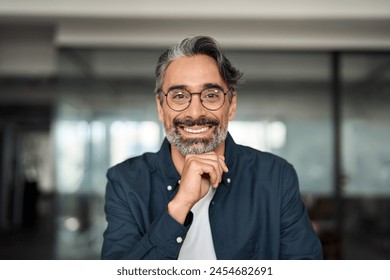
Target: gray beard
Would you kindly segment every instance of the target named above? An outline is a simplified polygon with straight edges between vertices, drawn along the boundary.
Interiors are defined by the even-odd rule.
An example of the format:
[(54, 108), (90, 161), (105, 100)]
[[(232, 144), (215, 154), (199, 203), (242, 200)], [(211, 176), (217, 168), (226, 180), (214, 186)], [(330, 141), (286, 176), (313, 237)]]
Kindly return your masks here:
[(213, 133), (212, 137), (206, 139), (202, 138), (182, 139), (179, 131), (174, 125), (170, 129), (166, 127), (165, 128), (167, 140), (168, 140), (170, 144), (174, 145), (184, 156), (191, 154), (201, 154), (213, 151), (221, 144), (224, 142), (227, 136), (227, 129), (222, 129), (221, 127), (217, 127)]

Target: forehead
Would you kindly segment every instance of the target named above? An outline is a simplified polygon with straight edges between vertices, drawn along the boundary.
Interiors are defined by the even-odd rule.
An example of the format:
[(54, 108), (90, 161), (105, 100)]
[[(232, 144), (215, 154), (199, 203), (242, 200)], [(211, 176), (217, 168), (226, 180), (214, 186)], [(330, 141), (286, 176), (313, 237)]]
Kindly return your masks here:
[(190, 88), (198, 88), (202, 85), (209, 83), (213, 83), (218, 84), (222, 86), (226, 84), (223, 79), (219, 72), (216, 61), (211, 57), (204, 55), (197, 55), (190, 57), (184, 56), (176, 59), (170, 63), (165, 72), (163, 79), (163, 87), (167, 88), (176, 85), (184, 85)]

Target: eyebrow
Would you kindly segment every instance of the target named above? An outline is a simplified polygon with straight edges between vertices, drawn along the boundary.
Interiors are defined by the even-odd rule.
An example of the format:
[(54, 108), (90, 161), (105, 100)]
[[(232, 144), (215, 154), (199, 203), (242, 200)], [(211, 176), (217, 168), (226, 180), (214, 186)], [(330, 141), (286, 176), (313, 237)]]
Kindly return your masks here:
[(223, 90), (222, 86), (218, 84), (214, 83), (205, 83), (207, 84), (203, 84), (203, 89), (215, 88), (219, 88), (217, 89)]
[(175, 85), (170, 87), (167, 89), (167, 93), (168, 92), (172, 90), (179, 89), (186, 89), (187, 91), (187, 87), (184, 85)]
[[(214, 83), (206, 83), (202, 85), (202, 90), (212, 88), (217, 88), (221, 90), (223, 90), (222, 86), (218, 84)], [(189, 91), (186, 85), (174, 85), (170, 87), (169, 87), (167, 91), (168, 92), (172, 90), (181, 89), (185, 89)]]

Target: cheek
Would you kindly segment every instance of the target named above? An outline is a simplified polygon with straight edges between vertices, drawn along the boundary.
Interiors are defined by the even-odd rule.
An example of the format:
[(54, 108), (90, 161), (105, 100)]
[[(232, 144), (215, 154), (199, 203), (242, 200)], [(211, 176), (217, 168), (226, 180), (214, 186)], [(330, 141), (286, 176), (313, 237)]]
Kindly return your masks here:
[(227, 118), (225, 121), (224, 119), (223, 125), (225, 129), (228, 127), (228, 122), (229, 122)]
[(221, 127), (226, 129), (228, 125), (229, 118), (228, 115), (222, 115), (222, 117), (221, 115), (219, 119), (220, 121), (220, 125)]
[(222, 123), (226, 126), (227, 124), (230, 120), (230, 112), (228, 112), (230, 111), (226, 112), (222, 115), (220, 119), (221, 120), (221, 124)]
[(164, 117), (163, 123), (166, 128), (167, 128), (172, 126), (172, 121), (170, 119), (166, 117), (165, 119)]
[(156, 100), (158, 109), (158, 115), (160, 122), (164, 124), (164, 126), (171, 126), (173, 119), (176, 117), (175, 112), (172, 111), (167, 105), (165, 99), (161, 104), (159, 99), (157, 96)]
[(167, 128), (171, 128), (173, 125), (173, 121), (175, 117), (175, 116), (172, 115), (165, 111), (163, 111), (162, 118), (163, 119), (160, 119), (165, 127)]

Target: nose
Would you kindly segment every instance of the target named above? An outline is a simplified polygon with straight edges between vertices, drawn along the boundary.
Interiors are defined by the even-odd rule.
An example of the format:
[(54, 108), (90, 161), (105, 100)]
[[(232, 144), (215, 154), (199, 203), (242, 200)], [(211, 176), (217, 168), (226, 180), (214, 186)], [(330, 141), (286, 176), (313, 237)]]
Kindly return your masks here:
[(188, 114), (193, 118), (196, 119), (196, 118), (205, 114), (205, 108), (203, 107), (201, 99), (200, 94), (196, 93), (194, 94), (192, 94), (190, 106), (187, 109)]

